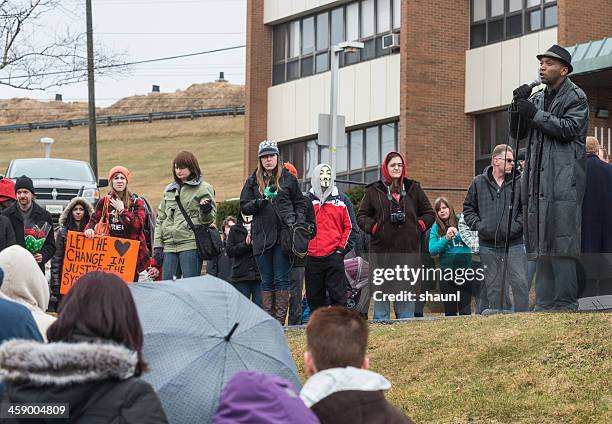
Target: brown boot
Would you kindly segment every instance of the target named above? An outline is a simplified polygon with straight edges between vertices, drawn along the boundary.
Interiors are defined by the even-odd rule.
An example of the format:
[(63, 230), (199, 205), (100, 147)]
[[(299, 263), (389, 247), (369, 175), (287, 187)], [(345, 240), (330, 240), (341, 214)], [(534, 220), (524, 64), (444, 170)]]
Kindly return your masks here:
[(275, 299), (274, 312), (274, 316), (279, 322), (284, 327), (288, 311), (290, 292), (287, 290), (283, 290), (281, 291), (275, 291), (274, 294)]
[(261, 308), (266, 312), (273, 317), (275, 317), (274, 312), (274, 292), (270, 291), (261, 291)]

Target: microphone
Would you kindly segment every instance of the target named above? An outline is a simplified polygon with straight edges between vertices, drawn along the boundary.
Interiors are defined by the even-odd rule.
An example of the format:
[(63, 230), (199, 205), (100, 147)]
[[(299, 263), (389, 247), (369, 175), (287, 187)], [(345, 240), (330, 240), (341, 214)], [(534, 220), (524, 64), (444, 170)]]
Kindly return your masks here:
[(541, 84), (541, 80), (540, 77), (537, 77), (536, 79), (531, 82), (531, 83), (527, 85), (532, 89)]
[[(529, 87), (530, 93), (528, 94), (531, 94), (531, 90), (537, 86), (541, 84), (541, 79), (538, 77), (530, 83), (529, 84), (525, 84)], [(516, 100), (516, 94), (513, 98), (513, 100)]]

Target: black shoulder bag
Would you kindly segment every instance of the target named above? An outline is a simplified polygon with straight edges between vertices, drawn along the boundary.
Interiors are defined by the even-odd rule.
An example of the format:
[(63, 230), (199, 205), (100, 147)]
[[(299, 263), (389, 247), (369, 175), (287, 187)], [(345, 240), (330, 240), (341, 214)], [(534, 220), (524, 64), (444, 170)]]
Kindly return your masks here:
[(184, 208), (180, 200), (180, 193), (174, 197), (187, 223), (195, 235), (195, 239), (198, 251), (203, 260), (209, 260), (218, 256), (222, 251), (223, 246), (219, 232), (217, 229), (208, 225), (201, 225), (195, 226), (191, 219)]

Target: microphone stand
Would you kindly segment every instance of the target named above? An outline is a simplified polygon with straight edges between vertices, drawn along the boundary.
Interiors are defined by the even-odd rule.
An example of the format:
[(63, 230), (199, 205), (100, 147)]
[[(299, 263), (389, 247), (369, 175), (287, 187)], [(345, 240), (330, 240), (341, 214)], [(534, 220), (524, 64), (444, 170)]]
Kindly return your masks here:
[[(502, 275), (500, 301), (501, 311), (503, 313), (505, 309), (505, 290), (508, 267), (508, 263), (510, 239), (510, 235), (513, 216), (516, 185), (516, 175), (518, 166), (518, 153), (520, 145), (519, 135), (520, 133), (521, 115), (517, 113), (517, 124), (515, 142), (513, 147), (512, 142), (512, 135), (510, 134), (510, 141), (511, 147), (515, 153), (515, 160), (511, 174), (512, 177), (511, 182), (510, 203), (508, 211), (507, 228), (504, 248), (504, 252), (502, 260)], [(513, 98), (510, 108), (510, 111), (517, 111), (515, 101)], [(504, 158), (504, 167), (506, 166), (505, 157)], [(507, 129), (510, 133), (511, 128)], [(509, 121), (512, 122), (512, 116)]]

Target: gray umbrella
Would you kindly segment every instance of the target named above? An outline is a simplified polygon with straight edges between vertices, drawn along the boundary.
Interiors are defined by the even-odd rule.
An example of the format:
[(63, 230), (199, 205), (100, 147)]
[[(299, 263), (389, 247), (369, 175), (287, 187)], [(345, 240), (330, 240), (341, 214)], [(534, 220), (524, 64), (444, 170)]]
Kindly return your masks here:
[(151, 370), (143, 376), (155, 389), (171, 423), (201, 423), (210, 422), (217, 406), (220, 393), (224, 385), (238, 370), (254, 370), (274, 374), (289, 380), (297, 389), (301, 387), (295, 364), (290, 353), (282, 328), (277, 321), (251, 302), (228, 283), (210, 276), (178, 280), (174, 282), (138, 283), (131, 286), (144, 333), (144, 356)]

